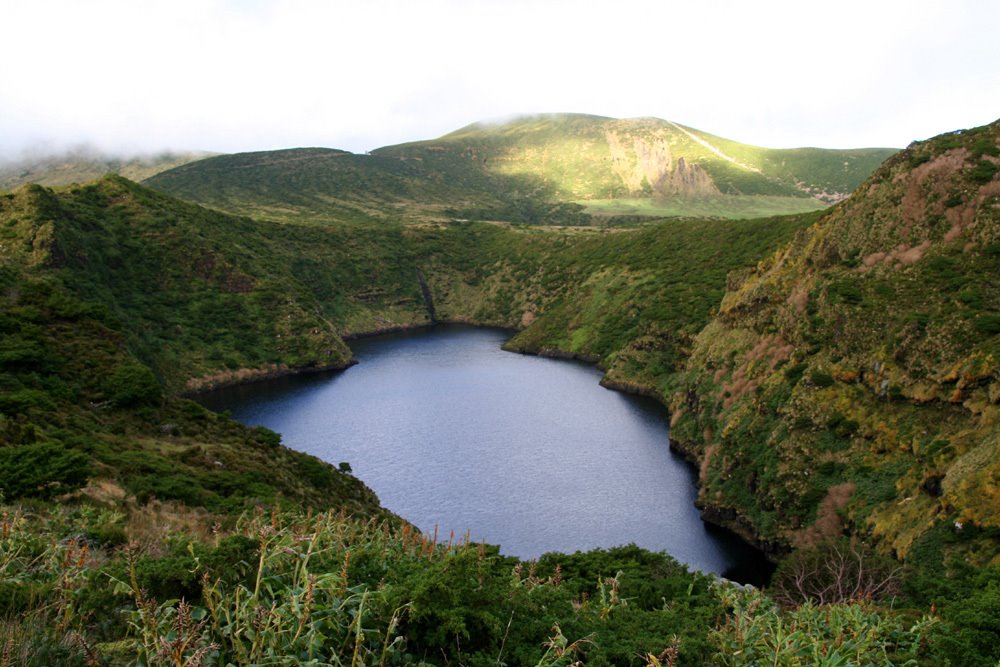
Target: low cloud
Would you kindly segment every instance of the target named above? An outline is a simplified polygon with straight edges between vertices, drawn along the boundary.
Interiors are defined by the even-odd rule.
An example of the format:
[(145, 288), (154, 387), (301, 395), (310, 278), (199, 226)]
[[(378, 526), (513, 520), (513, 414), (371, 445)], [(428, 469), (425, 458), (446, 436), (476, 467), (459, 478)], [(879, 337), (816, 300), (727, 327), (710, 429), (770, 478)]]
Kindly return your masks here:
[(954, 128), (989, 122), (1000, 107), (1000, 75), (991, 52), (1000, 6), (992, 3), (843, 2), (827, 7), (790, 2), (681, 4), (635, 1), (610, 3), (462, 1), (334, 3), (299, 0), (248, 3), (231, 0), (152, 2), (35, 0), (5, 8), (5, 38), (0, 44), (0, 155), (12, 155), (31, 147), (65, 147), (85, 143), (110, 152), (200, 149), (225, 152), (320, 144), (359, 152), (395, 142), (433, 137), (481, 119), (529, 113), (570, 111), (615, 116), (660, 116), (741, 141), (772, 146), (896, 146)]

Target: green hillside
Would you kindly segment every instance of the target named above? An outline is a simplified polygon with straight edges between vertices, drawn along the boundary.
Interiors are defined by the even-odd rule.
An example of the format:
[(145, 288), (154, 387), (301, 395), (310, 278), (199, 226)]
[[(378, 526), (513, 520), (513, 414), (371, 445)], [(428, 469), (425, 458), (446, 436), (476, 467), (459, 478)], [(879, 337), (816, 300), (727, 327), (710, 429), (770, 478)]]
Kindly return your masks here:
[[(998, 429), (1000, 123), (913, 145), (886, 162), (848, 199), (825, 212), (748, 220), (679, 218), (617, 228), (493, 224), (457, 218), (440, 193), (477, 190), (467, 206), (506, 206), (499, 183), (536, 207), (557, 188), (542, 175), (466, 170), (450, 157), (358, 156), (320, 149), (224, 156), (181, 167), (188, 188), (199, 171), (235, 189), (217, 191), (262, 220), (212, 211), (116, 176), (58, 190), (26, 185), (0, 200), (0, 645), (23, 664), (412, 664), (841, 664), (994, 665), (1000, 657), (1000, 531)], [(180, 397), (186, 392), (273, 375), (341, 367), (351, 362), (345, 337), (428, 324), (433, 311), (438, 319), (514, 327), (509, 350), (589, 359), (606, 369), (605, 384), (656, 397), (670, 406), (673, 444), (699, 465), (700, 503), (707, 519), (734, 528), (782, 561), (768, 593), (742, 591), (689, 573), (667, 557), (632, 548), (544, 557), (536, 566), (500, 557), (493, 547), (436, 542), (390, 516), (350, 473), (283, 447), (275, 433), (241, 426)], [(331, 183), (344, 189), (327, 216), (316, 202)], [(483, 132), (474, 126), (443, 140), (446, 152)], [(606, 120), (571, 116), (568, 123), (583, 136)], [(298, 179), (303, 178), (298, 209), (280, 213)], [(530, 134), (552, 119), (544, 118), (505, 131)], [(436, 153), (424, 144), (396, 149)], [(425, 174), (442, 174), (432, 189)]]
[(520, 222), (554, 222), (574, 224), (581, 222), (581, 206), (561, 205), (526, 179), (493, 176), (489, 172), (440, 170), (426, 166), (420, 159), (410, 160), (373, 155), (358, 155), (333, 149), (305, 148), (219, 156), (170, 170), (148, 179), (147, 184), (169, 194), (231, 213), (273, 220), (328, 223), (332, 221), (439, 221), (457, 217), (467, 209), (496, 210), (498, 219)]
[[(437, 139), (381, 148), (363, 156), (330, 149), (309, 148), (220, 156), (179, 167), (149, 178), (148, 185), (179, 197), (232, 213), (281, 220), (324, 222), (332, 220), (441, 221), (451, 219), (496, 220), (520, 223), (578, 225), (612, 216), (745, 218), (819, 210), (828, 202), (845, 196), (893, 151), (889, 149), (772, 151), (726, 141), (659, 119), (618, 120), (584, 115), (554, 115), (524, 118), (499, 125), (475, 124)], [(722, 143), (738, 160), (720, 150)]]
[(84, 149), (71, 152), (0, 161), (0, 191), (11, 191), (24, 184), (31, 183), (48, 186), (56, 186), (88, 182), (109, 174), (117, 174), (135, 181), (141, 181), (156, 174), (205, 157), (210, 154), (195, 152), (166, 152), (154, 155), (120, 157)]
[(527, 117), (500, 124), (474, 124), (437, 139), (378, 149), (375, 154), (428, 161), (445, 170), (457, 166), (513, 176), (532, 176), (562, 199), (583, 201), (643, 197), (656, 200), (677, 196), (762, 195), (807, 198), (827, 192), (827, 200), (846, 196), (895, 150), (878, 148), (851, 151), (808, 148), (785, 150), (764, 149), (723, 139), (672, 122), (654, 118), (622, 119), (566, 114)]
[(917, 143), (885, 163), (849, 200), (831, 210), (787, 247), (760, 263), (753, 274), (734, 278), (715, 318), (696, 338), (679, 391), (672, 400), (674, 440), (701, 463), (702, 502), (710, 514), (766, 541), (803, 548), (847, 529), (917, 567), (939, 572), (954, 556), (982, 564), (1000, 560), (1000, 421), (1000, 281), (1000, 216), (999, 211), (1000, 123)]
[(6, 237), (5, 255), (10, 266), (28, 265), (45, 275), (58, 274), (80, 299), (99, 304), (117, 324), (131, 354), (150, 367), (171, 392), (202, 387), (252, 369), (343, 367), (350, 359), (341, 337), (428, 323), (428, 313), (417, 274), (423, 275), (439, 318), (516, 327), (566, 314), (590, 301), (593, 289), (644, 303), (643, 312), (612, 325), (594, 316), (571, 318), (587, 332), (559, 323), (547, 328), (575, 336), (552, 346), (609, 361), (622, 345), (653, 325), (692, 336), (707, 320), (725, 285), (726, 271), (748, 266), (809, 222), (810, 218), (761, 219), (752, 221), (674, 220), (627, 231), (508, 226), (459, 222), (411, 225), (355, 222), (323, 225), (279, 225), (232, 217), (180, 201), (114, 176), (93, 184), (56, 191), (30, 185), (1, 200)]
[(666, 199), (679, 196), (750, 195), (808, 198), (827, 191), (829, 198), (844, 197), (896, 150), (879, 148), (849, 151), (808, 148), (788, 150), (767, 149), (729, 141), (659, 118), (618, 119), (566, 114), (527, 117), (501, 124), (474, 124), (437, 139), (377, 149), (376, 154), (410, 158), (419, 157), (442, 168), (476, 168), (498, 174), (535, 178), (544, 187), (551, 188), (560, 199), (583, 201), (629, 198)]

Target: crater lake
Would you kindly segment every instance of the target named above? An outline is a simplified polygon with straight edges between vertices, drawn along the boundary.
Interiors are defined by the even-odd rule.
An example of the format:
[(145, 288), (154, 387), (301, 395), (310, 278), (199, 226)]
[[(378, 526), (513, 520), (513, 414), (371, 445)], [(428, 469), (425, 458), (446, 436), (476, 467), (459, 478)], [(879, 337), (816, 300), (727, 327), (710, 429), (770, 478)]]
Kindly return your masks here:
[(286, 377), (213, 391), (197, 397), (200, 403), (249, 425), (261, 425), (280, 433), (284, 444), (336, 465), (346, 461), (354, 473), (377, 493), (384, 506), (443, 541), (470, 533), (471, 539), (499, 545), (502, 553), (529, 560), (549, 551), (570, 552), (633, 543), (648, 550), (665, 551), (690, 567), (744, 582), (762, 584), (772, 569), (762, 554), (728, 532), (703, 523), (695, 506), (696, 470), (669, 449), (667, 410), (650, 399), (626, 395), (600, 386), (601, 370), (581, 362), (520, 355), (500, 349), (509, 331), (440, 324), (425, 330), (356, 340), (350, 343), (358, 363), (344, 371)]

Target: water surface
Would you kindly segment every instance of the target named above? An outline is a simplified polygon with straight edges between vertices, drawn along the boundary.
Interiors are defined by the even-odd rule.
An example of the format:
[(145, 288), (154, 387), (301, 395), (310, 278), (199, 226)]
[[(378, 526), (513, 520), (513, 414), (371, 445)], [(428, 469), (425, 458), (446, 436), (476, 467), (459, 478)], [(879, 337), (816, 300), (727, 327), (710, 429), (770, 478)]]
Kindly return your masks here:
[(666, 412), (659, 404), (600, 387), (601, 371), (578, 362), (519, 355), (500, 350), (505, 331), (441, 325), (431, 330), (355, 341), (352, 346), (359, 364), (339, 373), (285, 378), (217, 391), (201, 398), (211, 409), (230, 410), (237, 420), (279, 431), (286, 445), (335, 464), (347, 460), (355, 474), (375, 491), (385, 506), (431, 534), (437, 525), (442, 540), (470, 531), (473, 540), (499, 544), (503, 553), (529, 559), (550, 551), (570, 552), (631, 543), (653, 550), (664, 550), (692, 567), (743, 581), (759, 581), (767, 567), (760, 554), (727, 533), (705, 526), (695, 507), (695, 472), (669, 449)]

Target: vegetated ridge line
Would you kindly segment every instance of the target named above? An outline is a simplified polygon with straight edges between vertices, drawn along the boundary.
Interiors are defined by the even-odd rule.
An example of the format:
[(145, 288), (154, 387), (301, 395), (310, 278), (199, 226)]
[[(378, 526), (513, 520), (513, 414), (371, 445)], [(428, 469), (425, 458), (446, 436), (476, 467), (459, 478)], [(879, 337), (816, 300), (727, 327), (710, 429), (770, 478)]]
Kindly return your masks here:
[(725, 154), (718, 148), (672, 121), (667, 120), (666, 122), (685, 134), (693, 140), (707, 149), (711, 151), (720, 157), (738, 166), (756, 173), (762, 173), (759, 169), (741, 162), (734, 158)]

